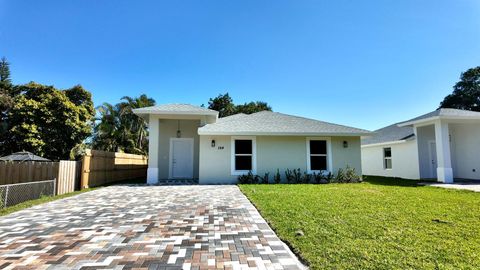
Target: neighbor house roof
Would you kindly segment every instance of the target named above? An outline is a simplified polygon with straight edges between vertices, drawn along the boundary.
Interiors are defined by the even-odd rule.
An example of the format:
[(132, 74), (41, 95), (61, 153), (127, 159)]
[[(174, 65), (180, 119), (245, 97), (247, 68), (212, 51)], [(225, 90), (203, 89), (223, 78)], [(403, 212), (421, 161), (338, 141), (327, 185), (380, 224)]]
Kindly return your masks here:
[(469, 111), (465, 110), (446, 108), (442, 108), (409, 120), (388, 126), (375, 131), (374, 132), (373, 136), (362, 139), (362, 145), (368, 145), (392, 142), (400, 142), (405, 140), (414, 138), (414, 134), (413, 125), (439, 119), (453, 120), (460, 119), (480, 119), (480, 112)]
[(196, 106), (188, 104), (162, 104), (162, 105), (147, 107), (135, 109), (133, 111), (134, 113), (139, 115), (154, 114), (160, 114), (158, 115), (164, 114), (169, 115), (167, 114), (190, 115), (211, 115), (215, 116), (218, 115), (218, 112), (204, 107)]
[(372, 136), (368, 137), (362, 139), (362, 145), (376, 144), (388, 142), (401, 141), (409, 139), (414, 137), (414, 131), (412, 126), (399, 127), (397, 123), (392, 125), (388, 126), (374, 131)]
[(0, 158), (0, 161), (32, 161), (45, 162), (49, 162), (50, 160), (33, 154), (33, 153), (25, 151), (21, 151), (23, 152), (17, 152), (10, 155), (6, 156)]
[(406, 126), (434, 120), (439, 119), (447, 119), (451, 120), (460, 119), (480, 119), (480, 112), (456, 109), (446, 108), (442, 108), (426, 114), (420, 116), (398, 124), (400, 126)]
[(255, 113), (249, 115), (245, 114), (238, 114), (231, 116), (218, 119), (216, 123), (206, 125), (198, 129), (199, 135), (264, 135), (317, 136), (325, 135), (352, 136), (366, 136), (370, 135), (370, 131), (331, 123), (290, 115), (275, 112), (265, 111), (261, 112)]

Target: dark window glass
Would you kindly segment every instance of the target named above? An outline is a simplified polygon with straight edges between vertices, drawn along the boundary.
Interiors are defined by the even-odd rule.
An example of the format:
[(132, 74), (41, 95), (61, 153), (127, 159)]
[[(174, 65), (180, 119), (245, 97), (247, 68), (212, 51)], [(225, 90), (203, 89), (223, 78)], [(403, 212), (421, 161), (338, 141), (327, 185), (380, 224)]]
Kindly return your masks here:
[(391, 148), (384, 148), (384, 157), (392, 157)]
[(311, 156), (310, 159), (310, 164), (311, 170), (327, 170), (327, 157), (325, 156)]
[(327, 154), (327, 145), (326, 141), (320, 140), (313, 140), (311, 141), (310, 142), (310, 154)]
[(235, 140), (235, 154), (252, 154), (252, 140)]
[(252, 170), (252, 157), (250, 156), (236, 156), (235, 159), (235, 170), (240, 171), (248, 171)]

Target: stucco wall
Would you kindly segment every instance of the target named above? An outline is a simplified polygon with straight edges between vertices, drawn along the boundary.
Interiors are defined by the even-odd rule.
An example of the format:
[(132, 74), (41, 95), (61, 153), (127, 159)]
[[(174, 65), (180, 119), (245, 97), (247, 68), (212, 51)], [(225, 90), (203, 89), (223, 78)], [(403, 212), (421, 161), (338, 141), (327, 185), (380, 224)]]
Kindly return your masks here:
[(287, 169), (295, 169), (299, 168), (303, 171), (306, 171), (307, 162), (306, 151), (306, 138), (304, 137), (257, 136), (257, 174), (262, 175), (269, 172), (271, 178), (278, 168), (281, 174)]
[(199, 137), (197, 132), (200, 124), (200, 120), (181, 120), (159, 119), (159, 130), (158, 153), (158, 175), (159, 179), (169, 179), (169, 160), (170, 138), (177, 138), (177, 130), (180, 126), (181, 136), (183, 138), (194, 138), (194, 160), (193, 158), (194, 166), (194, 178), (199, 178)]
[[(200, 142), (199, 147), (200, 151), (199, 170), (199, 184), (223, 184), (236, 183), (237, 176), (232, 176), (230, 171), (231, 165), (231, 159), (230, 155), (231, 151), (231, 145), (230, 136), (200, 136)], [(215, 139), (216, 145), (215, 147), (211, 147), (211, 141)]]
[[(307, 170), (307, 160), (306, 137), (282, 136), (256, 136), (257, 170), (257, 174), (262, 175), (269, 171), (271, 179), (278, 168), (283, 178), (285, 169), (293, 169), (300, 168), (302, 172)], [(236, 183), (238, 176), (231, 176), (231, 136), (200, 136), (200, 153), (199, 178), (201, 184), (212, 183)], [(338, 171), (338, 168), (344, 168), (347, 164), (361, 174), (361, 162), (360, 137), (331, 137), (332, 157), (332, 168), (333, 172)], [(348, 141), (348, 147), (344, 149), (343, 144), (344, 140)], [(217, 146), (211, 147), (211, 140), (215, 140)]]
[[(419, 179), (420, 177), (419, 171), (418, 154), (417, 148), (415, 139), (407, 142), (400, 143), (388, 144), (376, 146), (364, 146), (361, 150), (361, 158), (363, 173), (365, 175), (370, 175), (390, 177), (398, 177), (408, 179)], [(383, 149), (389, 147), (390, 147), (392, 152), (392, 169), (384, 169), (384, 159)]]
[(451, 137), (451, 149), (452, 163), (454, 178), (473, 179), (480, 179), (480, 124), (449, 124), (449, 128)]
[[(361, 144), (360, 137), (331, 137), (332, 157), (332, 169), (333, 173), (337, 172), (339, 168), (344, 168), (348, 165), (350, 167), (355, 169), (358, 175), (362, 175), (361, 154)], [(343, 146), (343, 141), (347, 141), (349, 147), (345, 148)]]

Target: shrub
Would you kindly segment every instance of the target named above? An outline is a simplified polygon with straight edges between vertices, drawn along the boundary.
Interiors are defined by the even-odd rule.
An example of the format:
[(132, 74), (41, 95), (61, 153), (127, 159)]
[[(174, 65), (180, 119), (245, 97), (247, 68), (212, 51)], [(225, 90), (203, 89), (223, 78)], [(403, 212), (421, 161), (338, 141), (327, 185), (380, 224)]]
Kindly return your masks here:
[(307, 184), (312, 182), (311, 181), (313, 177), (313, 175), (311, 174), (306, 173), (308, 172), (304, 172), (303, 176), (301, 180), (301, 183)]
[(332, 178), (332, 174), (330, 172), (327, 174), (325, 174), (321, 172), (319, 173), (313, 173), (312, 178), (313, 183), (318, 184), (325, 184), (330, 183)]
[(279, 184), (281, 181), (281, 176), (278, 168), (277, 171), (274, 176), (274, 178), (273, 176), (274, 182), (275, 184)]
[(265, 173), (263, 177), (259, 177), (260, 179), (260, 183), (263, 184), (269, 184), (269, 173), (267, 173), (269, 172)]
[(242, 175), (238, 176), (238, 182), (241, 184), (250, 184), (254, 183), (254, 178), (255, 178), (251, 171), (249, 171), (248, 174), (244, 175)]
[(301, 183), (302, 179), (301, 169), (292, 169), (294, 170), (287, 169), (285, 172), (287, 183), (292, 184)]
[(358, 183), (362, 181), (360, 176), (356, 174), (355, 169), (350, 167), (347, 165), (348, 166), (344, 169), (340, 168), (337, 173), (335, 177), (333, 178), (334, 182), (339, 183)]
[(293, 172), (294, 179), (294, 183), (301, 183), (302, 181), (302, 176), (301, 171), (298, 167), (298, 169), (294, 169)]
[[(362, 182), (362, 178), (356, 172), (354, 168), (348, 166), (345, 168), (340, 168), (334, 176), (330, 171), (326, 174), (321, 172), (317, 173), (310, 174), (306, 172), (301, 173), (301, 169), (286, 169), (285, 174), (286, 179), (286, 183), (291, 184), (297, 184), (301, 183), (306, 184), (312, 183), (313, 184), (342, 183), (357, 183)], [(270, 184), (270, 173), (268, 172), (263, 175), (264, 176), (254, 175), (250, 170), (247, 174), (238, 176), (238, 184)], [(278, 168), (276, 172), (273, 176), (273, 183), (277, 184), (281, 184), (281, 175)]]
[(356, 173), (355, 168), (352, 168), (347, 165), (345, 172), (346, 180), (350, 183), (357, 183), (362, 182), (362, 180), (361, 176)]
[(322, 173), (318, 173), (318, 175), (315, 171), (312, 175), (312, 179), (313, 183), (318, 184), (320, 183), (320, 181), (323, 177)]
[(331, 172), (327, 172), (329, 173), (325, 176), (325, 178), (328, 184), (329, 183), (332, 181), (332, 180), (334, 176)]
[(293, 174), (291, 170), (289, 169), (288, 168), (285, 172), (286, 183), (291, 184), (289, 183), (293, 183)]
[(253, 175), (253, 177), (252, 184), (256, 184), (260, 183), (260, 176), (258, 175)]

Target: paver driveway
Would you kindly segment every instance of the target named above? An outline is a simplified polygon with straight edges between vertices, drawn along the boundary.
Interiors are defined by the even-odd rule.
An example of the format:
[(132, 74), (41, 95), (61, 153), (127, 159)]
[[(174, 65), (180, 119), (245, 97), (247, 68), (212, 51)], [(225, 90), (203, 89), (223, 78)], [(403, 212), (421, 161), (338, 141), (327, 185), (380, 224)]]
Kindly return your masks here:
[(111, 186), (69, 198), (41, 205), (0, 218), (0, 269), (128, 269), (132, 268), (155, 269), (244, 269), (248, 268), (271, 269), (297, 269), (302, 267), (284, 243), (280, 241), (254, 207), (236, 186)]

